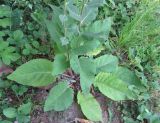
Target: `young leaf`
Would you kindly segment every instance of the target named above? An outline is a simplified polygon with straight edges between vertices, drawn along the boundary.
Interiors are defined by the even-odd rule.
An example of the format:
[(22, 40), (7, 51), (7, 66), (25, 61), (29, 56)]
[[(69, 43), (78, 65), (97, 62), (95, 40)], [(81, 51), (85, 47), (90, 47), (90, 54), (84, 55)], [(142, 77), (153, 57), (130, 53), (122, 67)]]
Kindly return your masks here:
[(96, 65), (96, 71), (97, 73), (102, 72), (115, 72), (118, 68), (118, 60), (116, 56), (110, 55), (104, 55), (102, 56), (101, 56), (95, 59), (94, 61)]
[(96, 76), (95, 80), (94, 85), (99, 88), (99, 89), (101, 92), (102, 93), (106, 96), (112, 99), (113, 100), (118, 101), (128, 99), (134, 99), (135, 97), (134, 93), (130, 90), (128, 89), (128, 85), (124, 82), (118, 78), (114, 75), (109, 73), (100, 73)]
[(12, 85), (11, 88), (16, 95), (17, 96), (22, 96), (26, 91), (27, 93), (28, 88), (22, 85), (16, 86), (18, 85)]
[(52, 72), (52, 76), (53, 74), (54, 76), (62, 73), (65, 72), (66, 69), (69, 68), (69, 62), (67, 60), (66, 56), (62, 54), (57, 54), (55, 57), (55, 59), (53, 63), (53, 68), (54, 68)]
[(60, 39), (62, 46), (65, 46), (69, 44), (69, 42), (67, 38), (65, 37), (61, 37)]
[(47, 111), (53, 110), (58, 111), (62, 111), (66, 109), (70, 106), (71, 106), (71, 105), (73, 101), (73, 93), (74, 93), (72, 89), (70, 88), (66, 82), (60, 82), (59, 84), (52, 88), (47, 99), (45, 103), (44, 110)]
[(90, 1), (84, 4), (84, 7), (82, 11), (81, 19), (80, 23), (81, 25), (90, 23), (91, 21), (92, 23), (93, 19), (94, 21), (98, 13), (98, 7), (102, 6), (105, 2), (104, 0), (90, 0)]
[(90, 120), (95, 121), (102, 121), (102, 112), (99, 104), (94, 97), (90, 94), (84, 95), (80, 92), (79, 92), (77, 96), (78, 100), (79, 105), (80, 104), (82, 111), (86, 117)]
[(35, 86), (35, 87), (40, 86), (45, 86), (50, 84), (54, 81), (54, 77), (52, 75), (52, 62), (49, 61), (45, 59), (36, 59), (32, 60), (24, 64), (18, 68), (10, 75), (9, 74), (8, 79), (12, 80), (24, 85)]
[(67, 3), (67, 8), (71, 17), (76, 20), (80, 22), (80, 25), (87, 24), (91, 23), (94, 19), (95, 20), (96, 17), (98, 13), (98, 7), (102, 6), (105, 3), (104, 0), (94, 0), (86, 1), (85, 3), (81, 3), (84, 4), (84, 5), (81, 10), (76, 6), (75, 6), (73, 1), (72, 0)]
[(17, 110), (14, 108), (5, 108), (7, 109), (3, 109), (3, 114), (8, 118), (15, 118), (17, 115)]

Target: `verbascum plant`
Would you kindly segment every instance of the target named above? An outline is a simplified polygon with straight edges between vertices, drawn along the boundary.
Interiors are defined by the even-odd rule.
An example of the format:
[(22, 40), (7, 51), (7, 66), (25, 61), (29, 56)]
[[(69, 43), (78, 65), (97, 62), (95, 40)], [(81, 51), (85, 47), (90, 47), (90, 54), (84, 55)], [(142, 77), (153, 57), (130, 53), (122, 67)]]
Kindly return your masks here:
[[(72, 104), (75, 94), (78, 103), (81, 107), (82, 111), (86, 117), (90, 120), (95, 121), (102, 121), (102, 111), (100, 106), (90, 89), (95, 87), (103, 94), (111, 99), (116, 101), (129, 100), (133, 100), (138, 99), (139, 94), (144, 87), (143, 86), (140, 81), (135, 74), (135, 73), (128, 69), (119, 65), (117, 57), (111, 54), (99, 55), (101, 51), (105, 49), (105, 44), (108, 38), (112, 23), (112, 19), (108, 17), (103, 20), (95, 20), (98, 13), (98, 8), (106, 3), (104, 0), (84, 0), (78, 4), (71, 0), (65, 0), (64, 5), (59, 7), (51, 5), (50, 6), (53, 11), (51, 18), (45, 18), (44, 21), (47, 29), (50, 35), (50, 41), (52, 42), (55, 56), (53, 62), (46, 59), (36, 59), (29, 61), (16, 69), (12, 74), (8, 76), (9, 80), (15, 81), (21, 84), (35, 87), (46, 86), (53, 83), (58, 78), (64, 78), (59, 81), (57, 85), (52, 88), (46, 101), (44, 107), (44, 111), (62, 111), (67, 109)], [(67, 70), (71, 70), (73, 74), (78, 75), (78, 80), (66, 75)], [(139, 91), (136, 93), (132, 87), (136, 87)]]

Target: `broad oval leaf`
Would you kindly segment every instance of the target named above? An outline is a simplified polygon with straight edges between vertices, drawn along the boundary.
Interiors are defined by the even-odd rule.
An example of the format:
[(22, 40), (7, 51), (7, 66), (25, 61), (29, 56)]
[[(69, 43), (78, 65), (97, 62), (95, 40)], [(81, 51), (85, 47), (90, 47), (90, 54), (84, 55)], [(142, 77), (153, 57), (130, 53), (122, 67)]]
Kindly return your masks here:
[(3, 114), (8, 118), (15, 118), (17, 115), (17, 110), (14, 108), (5, 108), (7, 109), (3, 109)]
[(79, 92), (77, 96), (78, 100), (79, 105), (80, 104), (82, 111), (86, 117), (90, 120), (95, 121), (102, 121), (102, 112), (99, 104), (94, 97), (90, 94), (85, 95), (80, 92)]
[(35, 86), (33, 87), (45, 86), (51, 84), (54, 80), (55, 79), (52, 75), (52, 62), (48, 61), (50, 60), (42, 59), (36, 59), (32, 60), (24, 64), (18, 68), (10, 75), (9, 74), (8, 79), (12, 80), (24, 85)]
[(71, 105), (73, 101), (73, 96), (74, 92), (73, 91), (68, 85), (66, 82), (60, 82), (59, 84), (52, 88), (47, 99), (45, 103), (44, 110), (47, 111), (53, 110), (58, 111), (62, 111), (66, 109), (70, 106), (71, 106)]
[(118, 66), (118, 60), (116, 56), (110, 55), (103, 55), (103, 56), (96, 58), (94, 61), (96, 65), (96, 71), (97, 73), (102, 72), (115, 72), (117, 70)]
[(127, 84), (118, 78), (114, 75), (109, 73), (100, 73), (96, 76), (95, 80), (94, 85), (99, 88), (99, 89), (101, 92), (102, 93), (106, 96), (112, 99), (113, 100), (117, 101), (129, 99), (135, 99), (135, 94), (130, 90), (129, 89)]

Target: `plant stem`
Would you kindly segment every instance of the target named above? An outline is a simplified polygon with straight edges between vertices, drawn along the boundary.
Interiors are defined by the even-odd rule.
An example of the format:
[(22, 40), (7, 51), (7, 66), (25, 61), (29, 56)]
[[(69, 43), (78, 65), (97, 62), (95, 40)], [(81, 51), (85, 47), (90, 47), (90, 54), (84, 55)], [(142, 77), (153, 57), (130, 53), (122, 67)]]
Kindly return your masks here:
[[(67, 14), (67, 10), (66, 12), (67, 9), (67, 5), (66, 7), (67, 3), (66, 0), (64, 0), (64, 14), (66, 17)], [(66, 26), (66, 22), (64, 20), (63, 26), (64, 24), (64, 36), (66, 39), (67, 30)], [(69, 49), (68, 45), (66, 46), (67, 50), (67, 59), (69, 59)]]

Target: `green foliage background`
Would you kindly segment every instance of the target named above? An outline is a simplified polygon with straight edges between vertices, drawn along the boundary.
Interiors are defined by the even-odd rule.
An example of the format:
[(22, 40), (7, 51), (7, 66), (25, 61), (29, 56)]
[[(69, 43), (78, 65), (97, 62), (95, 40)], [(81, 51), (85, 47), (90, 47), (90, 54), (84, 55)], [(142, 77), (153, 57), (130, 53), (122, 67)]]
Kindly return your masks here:
[[(35, 89), (29, 87), (24, 85), (37, 86), (42, 86), (47, 85), (53, 81), (57, 75), (62, 74), (70, 66), (76, 73), (80, 74), (80, 79), (89, 83), (85, 85), (81, 83), (82, 90), (87, 92), (92, 84), (102, 93), (113, 100), (117, 101), (127, 99), (137, 99), (135, 108), (133, 109), (128, 108), (125, 102), (121, 102), (122, 120), (127, 123), (139, 123), (146, 119), (152, 123), (160, 123), (158, 114), (160, 111), (159, 102), (160, 104), (159, 96), (160, 98), (159, 92), (160, 88), (159, 84), (160, 70), (160, 52), (159, 48), (160, 42), (160, 12), (159, 14), (160, 6), (159, 1), (140, 0), (106, 0), (104, 5), (97, 3), (98, 7), (89, 8), (97, 14), (92, 14), (87, 18), (83, 18), (83, 13), (85, 16), (85, 11), (80, 11), (81, 15), (77, 15), (72, 10), (75, 4), (79, 9), (83, 7), (83, 0), (75, 0), (74, 4), (70, 4), (66, 10), (63, 0), (25, 0), (21, 1), (17, 0), (2, 0), (0, 3), (0, 68), (6, 65), (14, 70), (19, 66), (27, 62), (26, 66), (19, 67), (17, 71), (12, 74), (7, 78), (6, 74), (1, 75), (0, 82), (0, 96), (1, 122), (8, 123), (15, 121), (15, 119), (20, 123), (26, 123), (30, 122), (30, 114), (34, 109), (35, 102), (31, 98), (34, 93)], [(52, 109), (59, 111), (66, 109), (72, 103), (73, 95), (73, 90), (69, 88), (67, 82), (61, 83), (52, 88), (48, 98), (46, 102), (38, 102), (45, 106), (44, 110), (48, 111)], [(89, 94), (84, 96), (80, 91), (77, 96), (78, 102), (84, 114), (89, 120), (98, 121), (102, 119), (100, 108), (92, 94)], [(8, 93), (12, 93), (14, 95), (14, 99), (17, 100), (15, 105), (8, 101)], [(62, 108), (60, 105), (64, 95), (70, 97)], [(63, 9), (65, 13), (69, 13), (70, 21), (67, 22), (66, 16), (61, 14)], [(72, 25), (73, 23), (72, 31), (66, 32), (65, 27)], [(77, 38), (78, 31), (82, 32), (85, 38), (81, 37)], [(40, 70), (44, 73), (39, 73), (29, 74), (34, 71), (38, 71)], [(82, 29), (77, 31), (76, 24), (83, 28)], [(52, 93), (61, 94), (53, 98)], [(29, 61), (38, 57), (39, 61)], [(19, 84), (14, 83), (11, 80), (17, 81)], [(70, 50), (72, 47), (72, 52), (69, 57)], [(32, 93), (27, 94), (31, 88)], [(25, 76), (27, 71), (28, 74), (27, 79)], [(50, 69), (55, 66), (56, 66), (54, 70)], [(93, 37), (89, 34), (97, 35)], [(136, 118), (131, 117), (136, 114)], [(86, 110), (91, 108), (93, 111)], [(34, 80), (29, 82), (28, 84), (29, 79)], [(69, 41), (73, 39), (73, 43)], [(92, 64), (96, 63), (96, 67)], [(94, 84), (90, 82), (94, 80)], [(54, 58), (54, 62), (52, 65), (52, 62)], [(33, 77), (38, 76), (37, 79)], [(53, 18), (53, 24), (51, 21)], [(87, 40), (93, 40), (91, 42)], [(94, 112), (94, 114), (89, 114)]]

